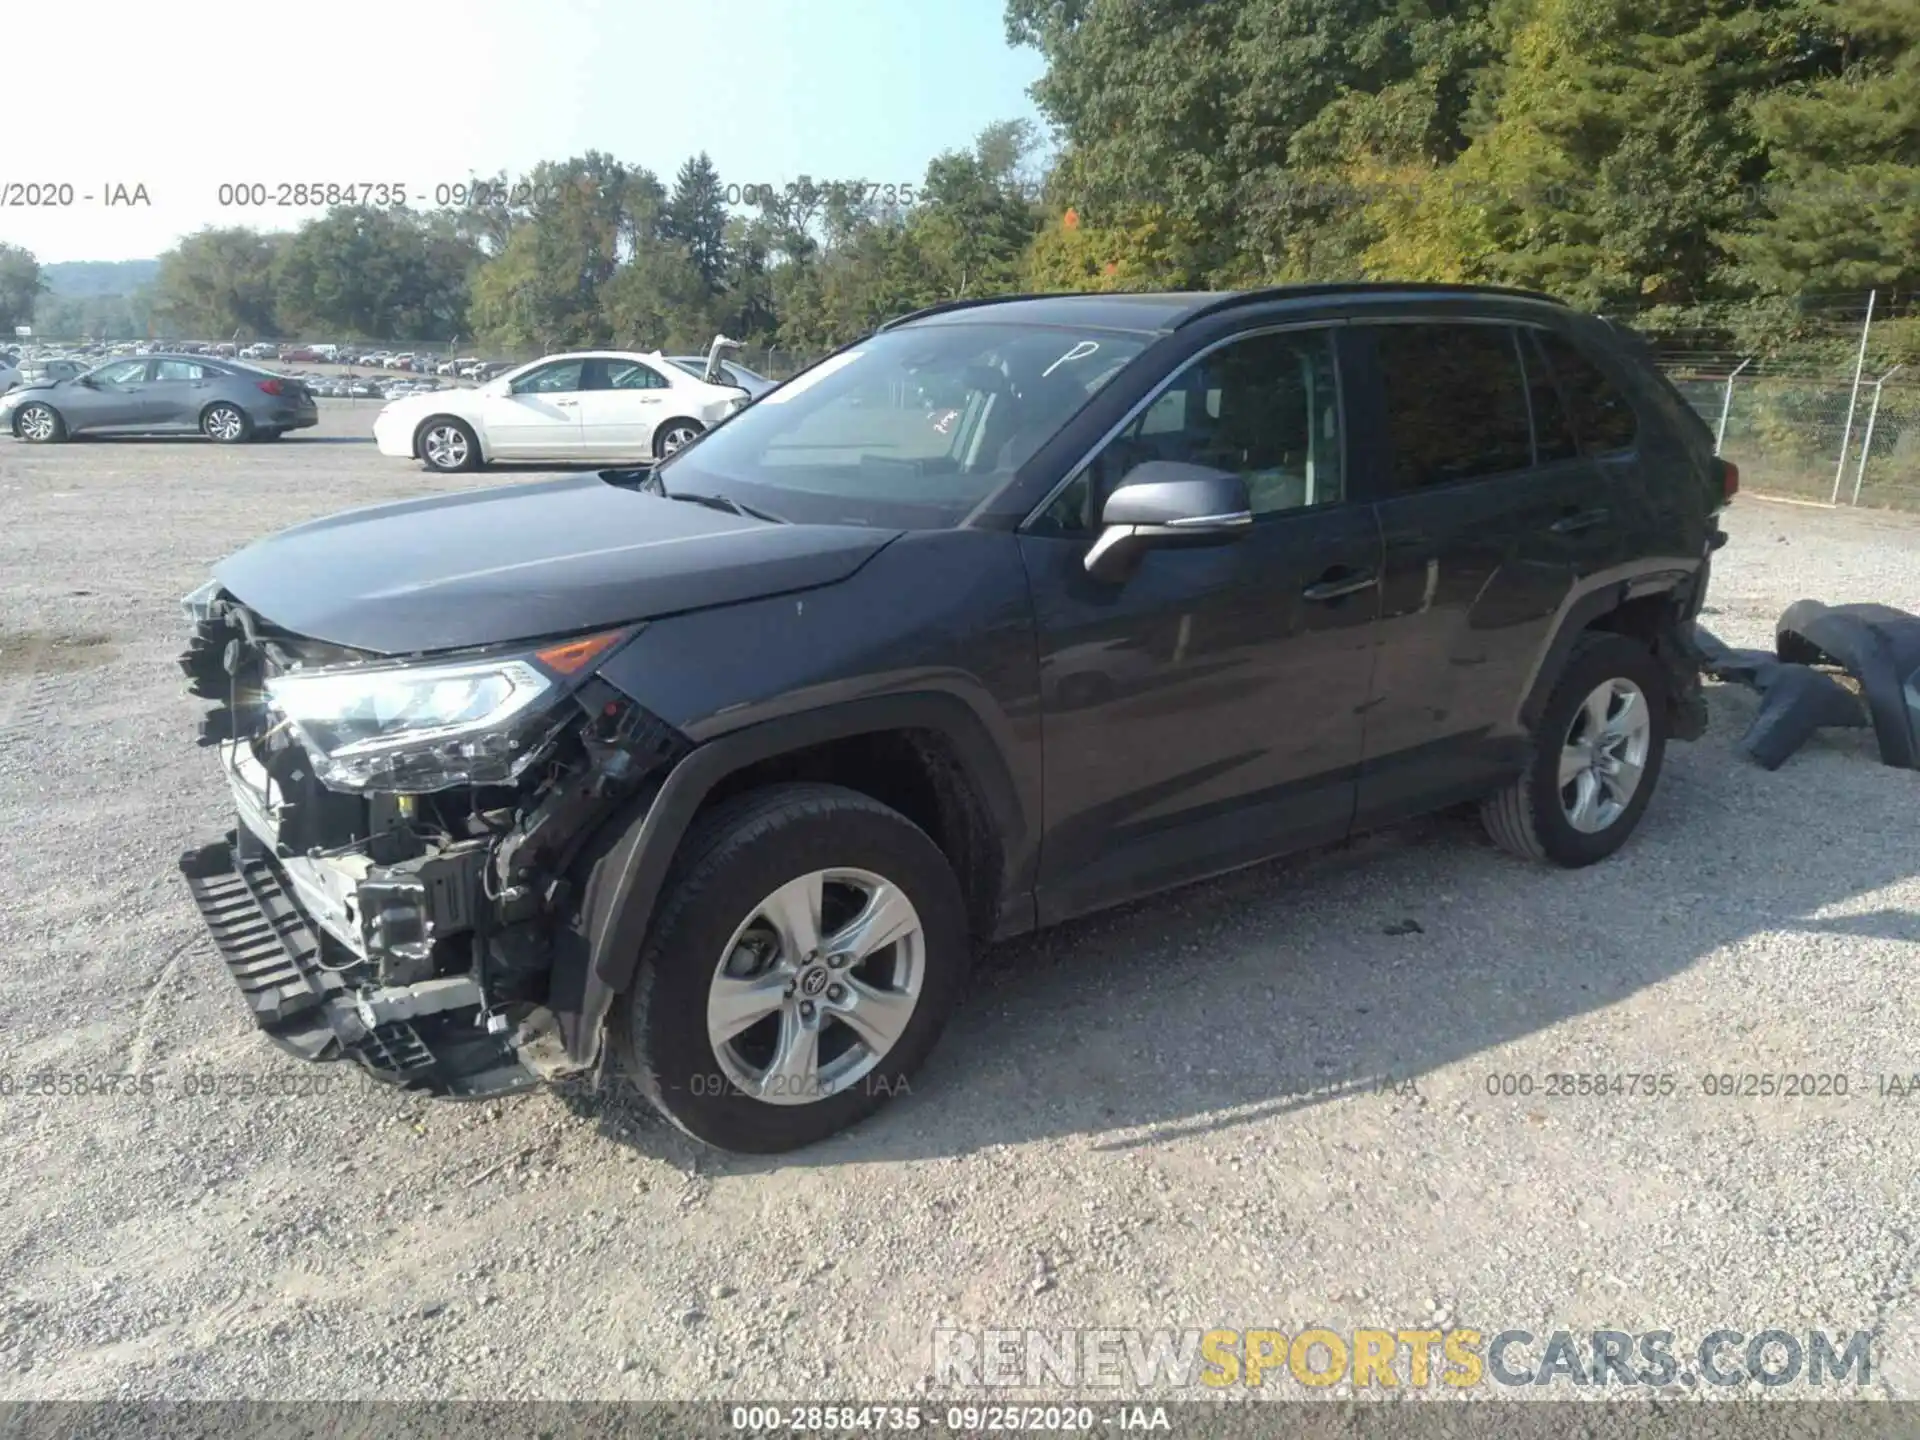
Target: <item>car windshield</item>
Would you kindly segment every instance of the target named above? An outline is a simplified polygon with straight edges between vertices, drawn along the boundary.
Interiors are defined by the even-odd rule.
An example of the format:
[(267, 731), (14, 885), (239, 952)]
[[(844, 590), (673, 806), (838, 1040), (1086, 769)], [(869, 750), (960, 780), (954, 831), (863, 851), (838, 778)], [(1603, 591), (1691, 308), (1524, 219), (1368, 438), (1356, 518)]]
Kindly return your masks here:
[(718, 493), (800, 522), (940, 528), (954, 524), (1010, 479), (1020, 466), (1151, 340), (1151, 336), (1094, 329), (949, 321), (881, 333), (821, 362), (738, 413), (657, 471), (668, 493)]

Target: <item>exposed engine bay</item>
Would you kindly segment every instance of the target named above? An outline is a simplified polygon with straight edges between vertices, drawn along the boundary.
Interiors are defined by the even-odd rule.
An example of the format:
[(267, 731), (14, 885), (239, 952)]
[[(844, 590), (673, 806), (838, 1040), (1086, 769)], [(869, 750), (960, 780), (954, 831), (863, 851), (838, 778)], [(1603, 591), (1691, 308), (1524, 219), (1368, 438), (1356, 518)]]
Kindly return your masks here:
[(194, 635), (180, 661), (192, 694), (215, 704), (200, 726), (199, 744), (218, 750), (239, 821), (226, 839), (182, 856), (181, 868), (258, 1025), (304, 1059), (354, 1058), (385, 1078), (454, 1095), (489, 1095), (591, 1065), (599, 1037), (581, 1034), (581, 966), (556, 965), (555, 931), (569, 916), (572, 871), (582, 845), (689, 748), (679, 734), (592, 673), (592, 663), (635, 632), (630, 628), (502, 652), (399, 658), (352, 650), (287, 633), (211, 585), (188, 600)]

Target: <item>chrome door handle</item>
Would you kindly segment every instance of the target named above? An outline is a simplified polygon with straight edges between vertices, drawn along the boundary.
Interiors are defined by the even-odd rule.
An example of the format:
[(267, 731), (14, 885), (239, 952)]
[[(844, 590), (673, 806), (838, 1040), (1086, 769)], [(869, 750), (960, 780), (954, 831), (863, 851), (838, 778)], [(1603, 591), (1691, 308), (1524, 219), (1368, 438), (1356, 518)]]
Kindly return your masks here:
[(1570, 534), (1592, 528), (1606, 521), (1609, 517), (1609, 512), (1605, 509), (1594, 509), (1565, 516), (1548, 527), (1551, 532), (1557, 534)]
[(564, 400), (559, 400), (554, 402), (558, 407), (571, 408), (578, 406), (578, 401)]
[(1322, 602), (1336, 599), (1374, 587), (1378, 582), (1378, 574), (1370, 569), (1342, 578), (1324, 579), (1308, 586), (1302, 592), (1303, 598), (1311, 601)]

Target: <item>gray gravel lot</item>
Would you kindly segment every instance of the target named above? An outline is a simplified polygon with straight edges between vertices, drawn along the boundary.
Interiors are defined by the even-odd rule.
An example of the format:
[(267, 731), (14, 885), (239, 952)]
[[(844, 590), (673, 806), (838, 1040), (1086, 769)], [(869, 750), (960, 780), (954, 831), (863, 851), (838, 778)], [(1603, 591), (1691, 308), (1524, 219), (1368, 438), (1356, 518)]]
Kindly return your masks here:
[[(995, 950), (915, 1092), (856, 1133), (776, 1163), (702, 1152), (624, 1098), (574, 1089), (479, 1105), (422, 1102), (281, 1056), (252, 1030), (173, 869), (179, 851), (227, 827), (222, 791), (173, 661), (183, 639), (176, 600), (241, 543), (311, 515), (453, 485), (373, 452), (366, 406), (333, 408), (319, 432), (239, 449), (178, 440), (0, 447), (0, 961), (5, 976), (0, 1103), (0, 1397), (903, 1397), (928, 1392), (935, 1327), (1404, 1328), (1444, 1322), (1483, 1329), (1878, 1330), (1871, 1394), (1920, 1399), (1920, 1102), (1872, 1095), (1877, 1075), (1920, 1073), (1920, 777), (1878, 766), (1868, 732), (1824, 734), (1771, 776), (1732, 755), (1755, 697), (1717, 688), (1710, 735), (1675, 749), (1640, 836), (1615, 861), (1579, 874), (1527, 867), (1492, 850), (1469, 818), (1441, 817), (1181, 892)], [(1778, 611), (1802, 595), (1920, 607), (1920, 520), (1739, 501), (1707, 620), (1731, 643), (1765, 644)], [(1553, 1071), (1671, 1073), (1671, 1096), (1490, 1097), (1487, 1076)], [(1699, 1077), (1757, 1071), (1848, 1075), (1846, 1099), (1709, 1098)], [(18, 1082), (43, 1071), (134, 1076), (116, 1096), (24, 1096)], [(212, 1071), (233, 1093), (192, 1095), (191, 1078)], [(321, 1094), (240, 1095), (252, 1080)]]

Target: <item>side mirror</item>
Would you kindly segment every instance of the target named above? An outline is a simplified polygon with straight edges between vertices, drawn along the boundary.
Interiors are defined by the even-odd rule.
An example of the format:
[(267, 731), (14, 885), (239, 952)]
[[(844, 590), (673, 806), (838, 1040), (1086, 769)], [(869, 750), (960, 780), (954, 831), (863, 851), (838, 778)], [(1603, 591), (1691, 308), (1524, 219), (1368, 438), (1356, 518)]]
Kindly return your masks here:
[(1102, 580), (1119, 580), (1129, 573), (1138, 557), (1150, 548), (1227, 544), (1245, 534), (1254, 524), (1245, 482), (1238, 474), (1180, 462), (1150, 460), (1130, 470), (1104, 503), (1101, 518), (1102, 531), (1083, 561), (1087, 573)]

